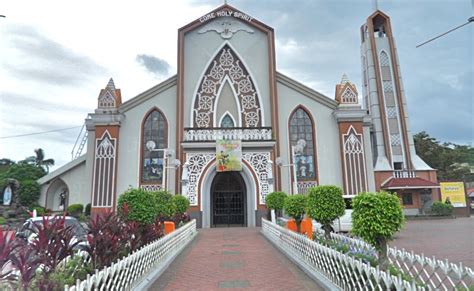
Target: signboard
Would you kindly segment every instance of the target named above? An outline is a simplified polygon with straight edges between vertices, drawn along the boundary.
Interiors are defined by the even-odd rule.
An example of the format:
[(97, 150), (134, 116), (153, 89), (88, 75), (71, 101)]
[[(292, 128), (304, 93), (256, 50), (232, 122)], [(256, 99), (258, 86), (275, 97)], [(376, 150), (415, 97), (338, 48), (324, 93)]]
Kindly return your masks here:
[(454, 207), (466, 207), (465, 191), (463, 182), (440, 182), (441, 197), (443, 202), (444, 202), (448, 199)]
[(241, 164), (242, 160), (242, 156), (241, 141), (239, 140), (216, 140), (216, 154), (217, 168), (217, 172), (238, 171), (242, 171), (242, 166)]

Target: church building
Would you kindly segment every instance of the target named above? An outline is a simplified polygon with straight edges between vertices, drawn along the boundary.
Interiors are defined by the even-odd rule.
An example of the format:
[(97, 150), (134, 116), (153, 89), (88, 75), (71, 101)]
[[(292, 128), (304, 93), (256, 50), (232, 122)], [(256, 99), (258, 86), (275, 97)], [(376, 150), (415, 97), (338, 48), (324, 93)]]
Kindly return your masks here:
[(93, 214), (114, 210), (119, 196), (130, 188), (161, 189), (187, 197), (191, 203), (190, 216), (197, 219), (199, 227), (226, 225), (258, 226), (266, 213), (265, 196), (274, 191), (283, 191), (289, 194), (306, 193), (310, 187), (317, 185), (336, 185), (341, 187), (347, 199), (361, 192), (385, 190), (398, 193), (407, 214), (417, 214), (429, 208), (433, 201), (439, 200), (436, 172), (417, 156), (409, 126), (407, 106), (390, 19), (387, 15), (377, 9), (361, 27), (361, 57), (363, 77), (361, 101), (356, 87), (344, 74), (340, 83), (335, 85), (335, 98), (328, 97), (277, 71), (275, 59), (275, 32), (271, 27), (229, 5), (225, 4), (199, 18), (178, 30), (178, 74), (123, 103), (121, 92), (111, 79), (98, 95), (97, 108), (85, 120), (85, 133), (79, 140), (76, 153), (72, 161), (39, 180), (42, 189), (39, 203), (54, 211), (59, 211), (61, 195), (66, 194), (66, 206), (74, 203), (91, 204)]

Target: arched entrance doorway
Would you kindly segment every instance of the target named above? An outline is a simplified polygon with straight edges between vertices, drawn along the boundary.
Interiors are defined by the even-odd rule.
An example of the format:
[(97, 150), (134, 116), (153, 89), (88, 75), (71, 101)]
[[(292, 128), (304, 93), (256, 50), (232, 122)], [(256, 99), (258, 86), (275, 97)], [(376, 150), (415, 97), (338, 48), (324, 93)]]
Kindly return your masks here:
[(211, 188), (211, 224), (214, 227), (229, 226), (246, 226), (247, 223), (246, 190), (245, 184), (239, 172), (223, 172), (221, 173), (217, 173), (213, 180)]

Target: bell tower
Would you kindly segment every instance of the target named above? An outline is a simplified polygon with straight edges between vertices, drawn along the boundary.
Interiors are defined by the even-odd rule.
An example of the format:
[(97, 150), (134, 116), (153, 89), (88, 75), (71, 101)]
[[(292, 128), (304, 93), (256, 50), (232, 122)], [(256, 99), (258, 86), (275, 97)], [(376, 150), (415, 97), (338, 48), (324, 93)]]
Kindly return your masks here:
[(367, 22), (361, 26), (361, 45), (363, 80), (363, 98), (364, 106), (372, 118), (373, 127), (372, 132), (372, 146), (374, 154), (375, 166), (374, 170), (385, 171), (406, 169), (411, 170), (416, 168), (412, 160), (416, 155), (413, 140), (408, 127), (408, 116), (406, 110), (406, 102), (398, 58), (389, 16), (378, 10), (368, 17)]

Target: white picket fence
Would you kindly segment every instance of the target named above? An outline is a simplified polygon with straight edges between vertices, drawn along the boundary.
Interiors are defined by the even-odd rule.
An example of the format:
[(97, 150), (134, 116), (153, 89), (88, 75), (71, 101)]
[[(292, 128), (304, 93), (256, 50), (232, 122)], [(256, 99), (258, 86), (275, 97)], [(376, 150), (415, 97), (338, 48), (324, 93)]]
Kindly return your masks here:
[(343, 290), (425, 290), (425, 286), (414, 281), (410, 282), (403, 280), (400, 275), (398, 277), (388, 274), (361, 261), (313, 241), (302, 235), (298, 234), (266, 220), (262, 218), (262, 233), (268, 239), (308, 273), (317, 273), (321, 274), (327, 279), (335, 285), (324, 287), (329, 288), (339, 288)]
[(169, 258), (179, 253), (197, 235), (196, 222), (197, 221), (193, 220), (182, 227), (158, 240), (147, 245), (141, 248), (137, 251), (101, 270), (95, 270), (95, 274), (89, 276), (83, 281), (78, 280), (75, 286), (70, 287), (66, 285), (64, 290), (69, 291), (102, 290), (130, 290), (136, 286), (164, 262)]
[[(465, 289), (469, 290), (469, 286), (474, 286), (474, 271), (470, 268), (462, 265), (462, 263), (458, 264), (451, 263), (447, 259), (443, 261), (433, 257), (427, 257), (423, 254), (419, 255), (414, 253), (413, 251), (409, 252), (403, 249), (392, 248), (388, 247), (388, 257), (391, 263), (395, 266), (418, 282), (422, 282), (430, 290), (446, 290)], [(375, 251), (371, 245), (357, 238), (351, 238), (343, 234), (331, 233), (331, 239), (337, 241), (348, 244), (362, 251)], [(323, 230), (318, 229), (318, 233), (324, 234)]]

